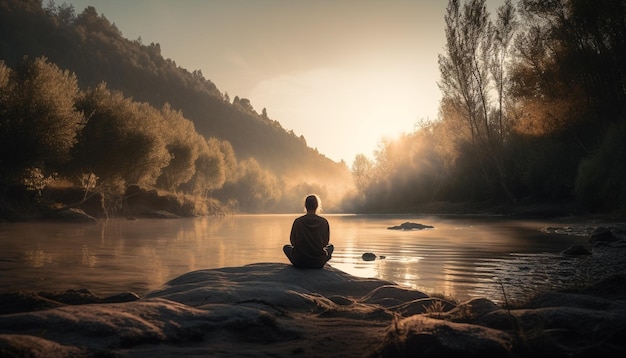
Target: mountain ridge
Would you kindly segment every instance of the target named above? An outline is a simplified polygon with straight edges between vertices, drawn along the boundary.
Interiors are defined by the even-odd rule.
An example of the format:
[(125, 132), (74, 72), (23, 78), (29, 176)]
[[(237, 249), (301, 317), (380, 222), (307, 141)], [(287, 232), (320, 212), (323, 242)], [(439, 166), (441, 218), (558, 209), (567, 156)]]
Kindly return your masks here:
[(44, 56), (61, 68), (75, 73), (83, 90), (105, 81), (108, 87), (119, 91), (136, 101), (146, 102), (158, 108), (168, 103), (193, 122), (197, 132), (206, 138), (213, 137), (230, 141), (239, 159), (254, 158), (263, 166), (279, 176), (301, 176), (312, 181), (331, 182), (340, 181), (345, 184), (350, 178), (346, 164), (334, 162), (316, 150), (307, 146), (304, 138), (284, 129), (279, 122), (268, 118), (265, 110), (259, 115), (247, 99), (236, 96), (232, 101), (198, 70), (191, 72), (179, 66), (173, 60), (162, 57), (159, 43), (142, 44), (140, 40), (129, 40), (107, 19), (92, 7), (88, 7), (79, 14), (75, 16), (73, 6), (63, 5), (44, 9), (40, 0), (4, 0), (0, 6), (0, 48), (0, 59), (10, 66), (15, 65), (26, 56), (32, 58)]

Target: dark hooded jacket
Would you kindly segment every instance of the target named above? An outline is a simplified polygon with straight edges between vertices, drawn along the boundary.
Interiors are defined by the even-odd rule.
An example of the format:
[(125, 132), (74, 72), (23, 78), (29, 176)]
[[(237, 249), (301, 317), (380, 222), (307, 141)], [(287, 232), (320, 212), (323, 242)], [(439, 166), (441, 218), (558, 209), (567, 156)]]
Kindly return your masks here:
[(328, 221), (324, 218), (315, 214), (306, 214), (294, 220), (290, 236), (290, 242), (294, 247), (292, 255), (293, 262), (295, 266), (318, 268), (323, 266), (329, 259), (328, 254), (325, 248), (329, 243), (330, 239), (330, 230)]

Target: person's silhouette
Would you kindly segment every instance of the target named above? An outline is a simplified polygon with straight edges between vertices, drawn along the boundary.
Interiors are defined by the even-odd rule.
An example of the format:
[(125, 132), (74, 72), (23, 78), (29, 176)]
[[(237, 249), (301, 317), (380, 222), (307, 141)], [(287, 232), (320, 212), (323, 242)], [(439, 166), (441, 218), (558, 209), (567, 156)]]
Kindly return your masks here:
[(316, 194), (306, 196), (305, 203), (306, 214), (295, 219), (293, 223), (290, 235), (290, 245), (283, 246), (283, 251), (293, 265), (297, 267), (310, 268), (322, 268), (331, 257), (334, 249), (333, 245), (329, 244), (330, 238), (330, 229), (328, 221), (323, 217), (317, 215), (318, 209), (321, 209), (321, 200)]

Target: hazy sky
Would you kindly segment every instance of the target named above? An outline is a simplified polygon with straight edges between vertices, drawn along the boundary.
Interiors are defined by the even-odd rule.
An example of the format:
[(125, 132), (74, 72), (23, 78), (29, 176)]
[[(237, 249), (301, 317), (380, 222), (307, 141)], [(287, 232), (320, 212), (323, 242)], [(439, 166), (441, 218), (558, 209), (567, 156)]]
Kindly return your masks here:
[(309, 145), (334, 160), (345, 160), (349, 166), (358, 153), (371, 156), (381, 139), (412, 131), (419, 119), (436, 119), (440, 92), (436, 83), (439, 78), (437, 57), (444, 49), (444, 15), (447, 4), (445, 0), (219, 0), (69, 0), (79, 14), (88, 5), (116, 25), (126, 38), (133, 40), (141, 37), (144, 44), (159, 43), (164, 57), (172, 59), (180, 66), (190, 71), (198, 69), (232, 99), (236, 96), (248, 99), (259, 114), (265, 107), (269, 117), (280, 122), (283, 127), (305, 137)]

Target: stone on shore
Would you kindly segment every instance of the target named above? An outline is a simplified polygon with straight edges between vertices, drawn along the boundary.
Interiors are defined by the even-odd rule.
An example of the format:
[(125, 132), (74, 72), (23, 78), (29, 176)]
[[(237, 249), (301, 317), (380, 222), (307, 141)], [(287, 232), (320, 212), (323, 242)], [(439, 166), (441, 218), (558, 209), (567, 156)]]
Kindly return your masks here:
[(610, 228), (604, 227), (598, 227), (590, 234), (589, 239), (589, 243), (592, 245), (611, 243), (622, 239), (614, 233)]
[(69, 223), (85, 223), (94, 224), (98, 222), (96, 218), (86, 213), (82, 209), (74, 208), (67, 208), (67, 209), (51, 212), (45, 219), (51, 220)]
[(565, 250), (561, 252), (561, 254), (571, 256), (591, 255), (592, 253), (583, 246), (581, 245), (572, 245)]

